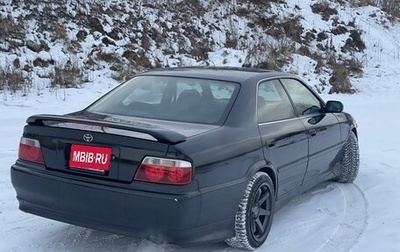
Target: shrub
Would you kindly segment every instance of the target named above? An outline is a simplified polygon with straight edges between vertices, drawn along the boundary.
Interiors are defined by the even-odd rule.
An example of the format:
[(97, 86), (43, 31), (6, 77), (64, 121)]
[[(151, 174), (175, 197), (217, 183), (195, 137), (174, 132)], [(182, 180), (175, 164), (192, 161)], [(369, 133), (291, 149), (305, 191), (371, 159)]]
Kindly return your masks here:
[(361, 37), (362, 31), (358, 29), (355, 29), (350, 32), (350, 35), (346, 42), (344, 46), (342, 46), (341, 51), (346, 53), (347, 52), (352, 51), (359, 52), (363, 52), (366, 47), (365, 43), (364, 42)]
[(11, 37), (17, 37), (15, 36), (22, 33), (24, 33), (24, 29), (22, 24), (15, 21), (13, 19), (11, 16), (3, 17), (0, 14), (0, 38), (8, 40)]
[(382, 9), (391, 15), (396, 18), (400, 18), (400, 5), (398, 0), (381, 0), (379, 1)]
[(277, 39), (282, 39), (289, 38), (296, 42), (301, 42), (301, 36), (303, 32), (304, 28), (302, 26), (300, 22), (301, 18), (300, 16), (288, 17), (282, 20), (277, 15), (273, 15), (268, 17), (260, 16), (252, 16), (253, 20), (251, 21), (256, 25), (261, 26), (267, 34)]
[(320, 14), (322, 18), (322, 20), (327, 21), (328, 21), (331, 15), (337, 15), (338, 13), (339, 12), (335, 9), (330, 7), (328, 1), (324, 1), (313, 4), (311, 7), (313, 12), (316, 13)]
[(272, 42), (264, 42), (255, 46), (249, 50), (244, 64), (242, 65), (245, 67), (256, 67), (276, 70), (280, 70), (284, 66), (288, 64), (292, 59), (291, 55), (295, 52), (295, 43), (288, 39), (283, 39)]
[(302, 26), (300, 22), (301, 18), (300, 16), (297, 16), (293, 17), (287, 18), (283, 21), (282, 26), (284, 30), (285, 35), (289, 38), (296, 42), (300, 43), (301, 41), (301, 36), (303, 32), (304, 28)]
[(199, 40), (191, 39), (192, 48), (190, 50), (190, 55), (195, 59), (198, 61), (203, 61), (208, 60), (208, 53), (213, 50), (212, 49), (211, 42), (206, 38), (204, 38)]
[(360, 77), (363, 73), (363, 66), (361, 61), (356, 58), (351, 58), (353, 59), (347, 60), (344, 63), (349, 71), (350, 75), (352, 75)]
[(133, 67), (129, 65), (124, 65), (117, 71), (112, 75), (112, 78), (120, 82), (124, 82), (132, 78), (137, 74), (137, 70)]
[(0, 90), (9, 91), (13, 92), (14, 93), (19, 90), (22, 90), (27, 91), (27, 90), (29, 86), (27, 82), (28, 82), (24, 77), (23, 72), (19, 69), (17, 69), (13, 67), (7, 68), (9, 69), (4, 69), (0, 67)]
[(338, 63), (340, 64), (336, 64), (332, 67), (333, 71), (331, 76), (329, 80), (329, 82), (332, 86), (329, 92), (330, 94), (335, 93), (355, 93), (356, 91), (352, 86), (349, 77), (349, 71), (347, 65), (344, 63)]
[(349, 2), (354, 6), (375, 6), (379, 7), (384, 11), (391, 15), (392, 17), (396, 18), (400, 18), (400, 8), (399, 1), (397, 0), (353, 0)]
[(74, 88), (78, 87), (81, 83), (89, 81), (88, 80), (88, 76), (75, 64), (68, 62), (66, 65), (62, 66), (56, 66), (54, 67), (54, 71), (50, 76), (50, 82), (51, 88)]

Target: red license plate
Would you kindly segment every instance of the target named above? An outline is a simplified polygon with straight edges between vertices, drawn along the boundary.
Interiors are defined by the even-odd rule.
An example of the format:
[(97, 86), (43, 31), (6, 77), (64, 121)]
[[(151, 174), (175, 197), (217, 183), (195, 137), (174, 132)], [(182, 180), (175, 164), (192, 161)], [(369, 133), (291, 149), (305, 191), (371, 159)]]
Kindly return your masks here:
[(69, 168), (76, 168), (90, 170), (100, 171), (104, 172), (109, 170), (112, 151), (112, 148), (83, 145), (72, 144), (71, 149), (69, 161)]

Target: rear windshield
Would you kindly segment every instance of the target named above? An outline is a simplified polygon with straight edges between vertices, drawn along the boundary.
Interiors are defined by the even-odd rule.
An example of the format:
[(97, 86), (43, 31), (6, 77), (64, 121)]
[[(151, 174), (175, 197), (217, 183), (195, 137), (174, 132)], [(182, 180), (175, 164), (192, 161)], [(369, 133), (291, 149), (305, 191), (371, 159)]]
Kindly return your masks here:
[(121, 85), (103, 97), (88, 108), (88, 112), (113, 114), (137, 117), (166, 120), (210, 124), (221, 124), (225, 119), (235, 98), (239, 88), (239, 84), (229, 82), (205, 79), (164, 76), (138, 76)]

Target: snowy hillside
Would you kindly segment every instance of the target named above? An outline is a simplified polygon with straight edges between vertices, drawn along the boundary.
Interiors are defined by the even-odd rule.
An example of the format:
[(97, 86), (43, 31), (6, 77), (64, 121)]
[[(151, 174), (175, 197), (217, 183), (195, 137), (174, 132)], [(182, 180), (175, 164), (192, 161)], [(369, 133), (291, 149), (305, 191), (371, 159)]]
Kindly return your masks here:
[(297, 73), (302, 76), (320, 92), (354, 92), (351, 84), (358, 83), (358, 78), (364, 74), (370, 74), (370, 68), (385, 69), (400, 59), (400, 36), (398, 25), (394, 25), (387, 14), (374, 6), (358, 7), (353, 3), (361, 1), (298, 1), (294, 0), (280, 1), (186, 1), (176, 0), (144, 1), (93, 0), (43, 1), (22, 1), (2, 0), (0, 4), (0, 88), (14, 91), (18, 89), (36, 94), (47, 88), (74, 87), (86, 82), (96, 82), (99, 77), (122, 81), (138, 72), (149, 68), (194, 65), (254, 66), (277, 69)]
[[(400, 193), (398, 186), (400, 182), (400, 137), (400, 120), (395, 111), (400, 105), (400, 74), (395, 75), (391, 72), (382, 72), (380, 77), (359, 78), (365, 88), (361, 93), (350, 95), (324, 95), (325, 100), (332, 99), (341, 100), (345, 105), (345, 110), (353, 114), (357, 121), (361, 153), (361, 163), (359, 175), (353, 184), (340, 184), (333, 182), (324, 183), (308, 192), (295, 198), (276, 213), (270, 234), (265, 244), (256, 251), (263, 252), (374, 252), (378, 251), (397, 252), (400, 245), (399, 221)], [(111, 87), (106, 79), (101, 82), (87, 85), (81, 89), (71, 89), (46, 92), (39, 96), (31, 95), (26, 97), (14, 96), (7, 96), (8, 101), (0, 100), (0, 159), (2, 175), (0, 179), (0, 251), (9, 252), (21, 251), (26, 252), (60, 251), (81, 252), (120, 251), (155, 252), (211, 251), (220, 252), (236, 251), (223, 244), (206, 244), (200, 247), (178, 248), (168, 244), (156, 244), (146, 240), (141, 240), (70, 225), (42, 218), (19, 211), (14, 189), (12, 187), (9, 175), (9, 167), (16, 161), (18, 144), (26, 118), (30, 115), (40, 113), (51, 113), (62, 114), (83, 108)]]

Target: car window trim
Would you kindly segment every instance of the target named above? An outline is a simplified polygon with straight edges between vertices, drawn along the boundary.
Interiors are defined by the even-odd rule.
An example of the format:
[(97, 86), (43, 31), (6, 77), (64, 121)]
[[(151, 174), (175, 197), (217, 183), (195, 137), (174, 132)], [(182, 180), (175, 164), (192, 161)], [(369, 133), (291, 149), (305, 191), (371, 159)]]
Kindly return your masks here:
[[(184, 79), (196, 79), (207, 80), (224, 83), (229, 83), (234, 85), (235, 87), (230, 99), (220, 117), (217, 121), (211, 123), (207, 122), (192, 122), (180, 120), (171, 120), (169, 121), (188, 123), (196, 123), (206, 125), (214, 125), (221, 126), (225, 124), (228, 119), (230, 114), (239, 95), (240, 91), (242, 87), (242, 83), (237, 81), (223, 80), (216, 78), (197, 77), (189, 76), (162, 75), (154, 74), (145, 74), (141, 75), (137, 75), (131, 79), (125, 82), (120, 84), (93, 102), (82, 111), (89, 111), (93, 109), (97, 103), (100, 103), (105, 97), (109, 95), (113, 92), (118, 92), (119, 89), (122, 88), (125, 83), (134, 79), (134, 78), (146, 76), (155, 77), (183, 78)], [(141, 116), (135, 116), (139, 118), (161, 120), (166, 120), (164, 119), (153, 118)], [(91, 112), (100, 113), (105, 113), (101, 112), (95, 110)], [(112, 113), (118, 115), (122, 115), (124, 114)]]
[(283, 85), (282, 79), (291, 79), (296, 80), (302, 84), (306, 89), (310, 91), (315, 98), (319, 101), (321, 107), (321, 111), (317, 114), (312, 114), (311, 117), (314, 116), (322, 114), (326, 114), (322, 111), (325, 111), (325, 107), (326, 105), (323, 99), (308, 85), (301, 79), (294, 76), (286, 77), (287, 76), (283, 77), (278, 77), (280, 82), (288, 96), (291, 102), (295, 112), (296, 113), (298, 118), (310, 117), (309, 116), (311, 115), (305, 115), (299, 114), (299, 113), (296, 108), (295, 104), (292, 99), (292, 98), (284, 84)]
[(268, 122), (258, 123), (258, 126), (268, 125), (271, 124), (278, 123), (282, 122), (295, 120), (299, 120), (299, 117), (295, 116), (297, 117), (292, 118), (277, 120)]
[[(282, 75), (277, 75), (279, 76), (275, 76), (262, 79), (257, 82), (256, 89), (256, 97), (255, 95), (256, 101), (255, 107), (256, 111), (257, 123), (259, 125), (277, 122), (290, 120), (295, 119), (300, 117), (298, 116), (295, 108), (291, 99), (291, 98), (287, 92), (287, 91), (280, 80)], [(289, 100), (296, 115), (296, 117), (292, 118), (277, 120), (269, 122), (259, 122), (258, 111), (258, 100), (259, 88), (260, 84), (261, 84), (268, 81), (272, 81), (274, 80), (278, 80), (281, 85), (289, 99)]]
[[(314, 117), (325, 113), (323, 112), (325, 108), (326, 104), (325, 103), (319, 95), (317, 95), (315, 91), (301, 79), (295, 76), (277, 75), (279, 76), (267, 77), (269, 78), (264, 78), (258, 81), (256, 87), (256, 102), (255, 106), (257, 119), (257, 124), (260, 126), (267, 124), (276, 123), (284, 121), (289, 121), (295, 119), (301, 119)], [(258, 114), (257, 111), (258, 101), (259, 85), (264, 82), (268, 81), (272, 81), (270, 80), (278, 80), (281, 84), (287, 95), (290, 101), (296, 115), (296, 117), (294, 118), (285, 119), (268, 122), (259, 122)], [(295, 107), (292, 99), (282, 82), (281, 79), (293, 79), (298, 81), (309, 90), (320, 103), (322, 108), (322, 110), (320, 113), (311, 115), (299, 115)]]
[[(311, 92), (318, 101), (320, 101), (321, 105), (325, 106), (325, 103), (323, 99), (306, 83), (302, 80), (302, 79), (291, 76), (292, 77), (280, 77), (279, 80), (281, 82), (285, 89), (286, 91), (286, 89), (281, 80), (284, 79), (291, 79), (299, 81), (303, 86)], [(289, 96), (290, 98), (290, 95)]]

